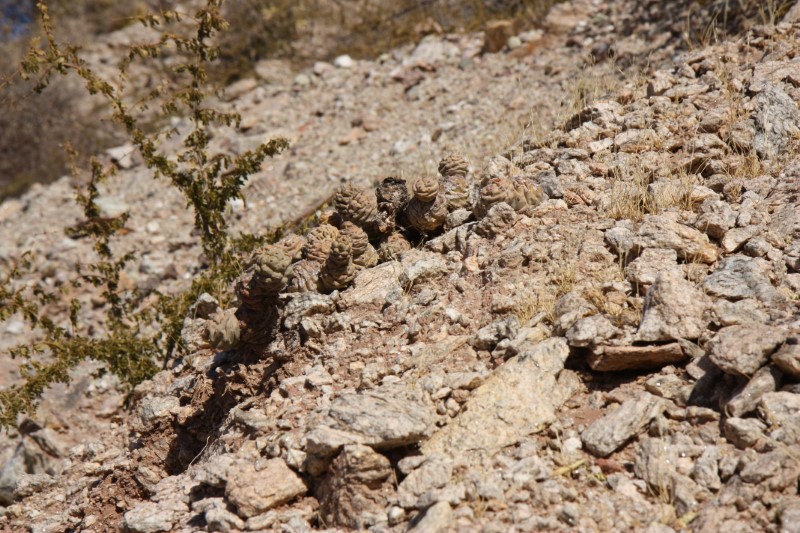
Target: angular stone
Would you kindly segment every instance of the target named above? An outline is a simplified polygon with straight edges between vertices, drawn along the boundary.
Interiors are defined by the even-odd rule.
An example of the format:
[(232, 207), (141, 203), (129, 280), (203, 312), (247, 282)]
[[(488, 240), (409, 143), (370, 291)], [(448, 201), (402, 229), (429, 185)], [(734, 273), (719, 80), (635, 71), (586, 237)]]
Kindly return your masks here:
[(800, 414), (800, 394), (796, 394), (791, 392), (780, 391), (763, 394), (760, 400), (758, 408), (760, 416), (771, 426), (780, 426), (789, 418)]
[(421, 515), (409, 524), (408, 533), (443, 533), (451, 530), (451, 526), (453, 519), (453, 515), (450, 503), (442, 501), (430, 507)]
[(619, 330), (602, 314), (598, 314), (580, 319), (572, 325), (565, 335), (570, 346), (575, 347), (584, 347), (600, 345), (617, 334)]
[(748, 298), (755, 298), (769, 305), (780, 302), (783, 298), (772, 285), (769, 278), (770, 264), (761, 258), (750, 258), (738, 255), (725, 258), (714, 272), (704, 281), (703, 286), (706, 293), (712, 296), (721, 297), (731, 300), (738, 300)]
[(493, 451), (514, 444), (524, 437), (543, 429), (555, 420), (555, 412), (574, 391), (562, 389), (556, 379), (570, 351), (562, 338), (552, 338), (521, 350), (520, 354), (510, 359), (496, 370), (482, 385), (473, 391), (460, 414), (449, 424), (433, 435), (422, 447), (422, 454), (427, 455), (438, 453), (458, 454), (470, 450), (480, 450)]
[(691, 476), (697, 483), (704, 487), (713, 491), (719, 490), (722, 485), (719, 475), (719, 468), (720, 450), (718, 446), (708, 446), (694, 464)]
[(751, 376), (768, 362), (770, 354), (786, 339), (786, 331), (782, 328), (764, 325), (734, 325), (721, 328), (709, 344), (709, 351), (712, 362), (724, 372), (734, 375)]
[(693, 284), (684, 279), (679, 271), (666, 270), (660, 273), (645, 297), (643, 318), (635, 337), (637, 341), (651, 342), (681, 339), (696, 339), (705, 331), (706, 321), (704, 314), (710, 303), (708, 298)]
[(189, 509), (184, 502), (170, 499), (165, 501), (157, 502), (143, 502), (139, 504), (133, 509), (125, 513), (124, 520), (127, 530), (133, 533), (155, 533), (159, 532), (170, 531), (175, 523), (182, 514), (188, 513)]
[(227, 472), (227, 483), (225, 489), (225, 495), (229, 502), (236, 507), (239, 516), (247, 518), (263, 513), (272, 508), (287, 502), (305, 493), (307, 489), (304, 481), (279, 458), (275, 458), (267, 461), (257, 469), (253, 462), (246, 460), (238, 460), (231, 465)]
[(800, 343), (799, 345), (797, 336), (788, 338), (785, 344), (776, 352), (772, 356), (772, 362), (779, 368), (794, 379), (800, 379)]
[(697, 229), (704, 232), (711, 237), (717, 239), (721, 239), (729, 229), (735, 225), (736, 221), (736, 215), (730, 206), (727, 201), (709, 199), (703, 202), (700, 208), (701, 213), (694, 224)]
[(679, 343), (672, 343), (663, 345), (635, 346), (598, 346), (588, 358), (588, 363), (593, 370), (601, 372), (659, 368), (671, 364), (676, 364), (684, 361), (687, 357), (684, 353)]
[(763, 231), (763, 227), (756, 225), (749, 225), (749, 226), (733, 228), (727, 231), (720, 242), (722, 249), (729, 254), (736, 252), (750, 239), (754, 237)]
[(778, 389), (783, 374), (779, 369), (772, 365), (768, 365), (763, 367), (756, 372), (746, 385), (731, 398), (726, 406), (726, 411), (730, 416), (741, 417), (754, 411), (758, 405), (762, 396), (767, 393), (774, 392)]
[(624, 445), (630, 439), (644, 429), (653, 419), (661, 414), (667, 406), (661, 398), (645, 392), (636, 397), (628, 400), (614, 410), (592, 423), (580, 436), (588, 452), (600, 457), (606, 457)]
[(771, 83), (765, 83), (762, 91), (754, 98), (756, 106), (755, 118), (756, 128), (756, 135), (754, 145), (759, 157), (772, 159), (785, 151), (790, 142), (800, 133), (798, 126), (800, 122), (800, 111), (792, 98), (778, 85)]
[(307, 445), (306, 452), (321, 457), (330, 457), (346, 444), (363, 444), (376, 449), (390, 449), (417, 443), (426, 437), (431, 433), (435, 416), (430, 405), (379, 390), (362, 394), (346, 394), (334, 399), (322, 424), (312, 430), (306, 435)]
[(319, 485), (316, 494), (320, 502), (320, 513), (326, 525), (354, 529), (366, 529), (379, 523), (387, 521), (386, 510), (388, 497), (393, 491), (393, 472), (389, 460), (369, 447), (361, 445), (347, 445), (333, 461), (328, 473)]
[(403, 269), (400, 263), (396, 261), (390, 261), (369, 269), (363, 269), (356, 275), (351, 288), (343, 293), (338, 303), (342, 309), (347, 309), (353, 307), (377, 305), (382, 306), (391, 294), (402, 294), (403, 289), (399, 281)]
[(760, 442), (764, 442), (766, 439), (764, 432), (766, 428), (765, 424), (759, 420), (751, 418), (744, 419), (742, 418), (732, 417), (724, 420), (722, 426), (723, 434), (727, 440), (740, 449), (748, 449)]
[(758, 301), (754, 299), (746, 299), (733, 302), (723, 299), (719, 299), (714, 302), (713, 311), (716, 318), (716, 322), (721, 326), (725, 326), (741, 324), (766, 323), (769, 319), (769, 315), (762, 309)]
[(626, 280), (641, 286), (646, 285), (652, 285), (655, 281), (659, 273), (665, 270), (678, 270), (677, 257), (677, 251), (670, 249), (664, 249), (648, 248), (643, 251), (640, 256), (630, 263), (625, 269)]
[(709, 242), (708, 236), (695, 229), (679, 223), (665, 215), (648, 215), (639, 228), (634, 238), (634, 247), (640, 252), (647, 248), (662, 248), (675, 250), (680, 258), (689, 261), (698, 261), (709, 264), (717, 260), (718, 253), (716, 247)]
[(450, 483), (453, 471), (453, 462), (451, 458), (443, 455), (436, 454), (427, 458), (416, 468), (408, 474), (398, 486), (397, 496), (399, 505), (407, 509), (418, 507), (418, 500), (428, 492), (444, 487)]

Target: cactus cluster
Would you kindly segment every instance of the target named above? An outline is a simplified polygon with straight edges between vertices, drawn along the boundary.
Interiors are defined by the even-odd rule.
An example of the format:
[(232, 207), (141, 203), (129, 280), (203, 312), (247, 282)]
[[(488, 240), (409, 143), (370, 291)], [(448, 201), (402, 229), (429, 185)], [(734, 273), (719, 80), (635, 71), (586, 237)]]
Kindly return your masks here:
[[(538, 204), (543, 197), (541, 189), (530, 180), (510, 172), (501, 172), (503, 165), (492, 164), (487, 168), (479, 185), (475, 186), (470, 178), (468, 161), (458, 155), (449, 155), (440, 162), (438, 169), (440, 176), (422, 176), (413, 181), (410, 192), (406, 181), (396, 177), (385, 178), (376, 188), (373, 194), (348, 184), (340, 188), (333, 197), (333, 208), (320, 216), (320, 224), (303, 236), (291, 235), (256, 252), (237, 282), (236, 292), (241, 304), (237, 313), (242, 327), (241, 340), (246, 343), (248, 335), (260, 338), (250, 325), (249, 315), (267, 307), (276, 307), (279, 293), (328, 292), (346, 289), (353, 281), (360, 269), (369, 268), (383, 261), (395, 260), (412, 247), (410, 239), (428, 236), (454, 226), (453, 220), (465, 220), (472, 216), (482, 220), (494, 206), (505, 202), (508, 212), (521, 211)], [(217, 346), (229, 346), (235, 329), (232, 314), (218, 317), (207, 333)], [(489, 229), (497, 224), (485, 224)]]

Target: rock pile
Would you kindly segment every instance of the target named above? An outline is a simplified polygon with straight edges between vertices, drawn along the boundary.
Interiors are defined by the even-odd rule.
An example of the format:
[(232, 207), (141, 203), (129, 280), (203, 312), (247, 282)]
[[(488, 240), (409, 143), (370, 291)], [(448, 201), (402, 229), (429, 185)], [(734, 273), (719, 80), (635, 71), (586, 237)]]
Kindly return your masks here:
[[(58, 451), (32, 474), (18, 475), (27, 453), (50, 453), (41, 429), (25, 433), (0, 477), (8, 503), (3, 520), (12, 529), (35, 520), (37, 527), (97, 529), (107, 519), (132, 531), (369, 529), (373, 531), (521, 530), (592, 531), (792, 531), (800, 528), (800, 298), (800, 165), (798, 129), (800, 25), (759, 26), (740, 38), (676, 55), (668, 65), (578, 109), (545, 138), (529, 139), (502, 155), (492, 157), (473, 174), (462, 157), (442, 158), (437, 179), (426, 173), (409, 185), (397, 176), (383, 180), (373, 193), (349, 184), (340, 189), (318, 227), (255, 252), (236, 286), (239, 308), (223, 311), (207, 296), (183, 330), (187, 340), (205, 330), (192, 355), (139, 387), (120, 442)], [(588, 26), (578, 25), (569, 38), (578, 42)], [(47, 508), (60, 509), (46, 520), (36, 513)], [(582, 4), (564, 3), (556, 14)]]

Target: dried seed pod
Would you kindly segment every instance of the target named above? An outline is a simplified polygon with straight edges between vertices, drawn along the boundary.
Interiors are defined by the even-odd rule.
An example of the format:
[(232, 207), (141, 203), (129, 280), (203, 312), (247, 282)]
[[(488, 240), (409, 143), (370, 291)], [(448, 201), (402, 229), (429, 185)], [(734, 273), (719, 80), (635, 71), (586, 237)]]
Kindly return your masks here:
[(402, 218), (403, 212), (409, 201), (409, 194), (406, 181), (402, 179), (393, 177), (387, 177), (376, 188), (376, 196), (378, 208), (377, 223), (376, 228), (382, 234), (388, 234), (395, 230), (398, 225), (406, 225), (406, 221)]
[(384, 242), (381, 243), (378, 253), (381, 261), (386, 261), (397, 260), (402, 253), (412, 248), (411, 244), (400, 232), (396, 232), (389, 235)]
[(369, 245), (369, 239), (366, 233), (362, 229), (351, 222), (348, 221), (343, 224), (340, 229), (340, 234), (344, 237), (348, 239), (351, 245), (353, 257), (357, 257), (364, 253)]
[(466, 176), (469, 171), (469, 165), (467, 160), (459, 154), (454, 154), (448, 155), (441, 160), (438, 166), (438, 171), (443, 177), (454, 176)]
[(337, 212), (344, 221), (350, 221), (361, 227), (368, 227), (376, 223), (377, 205), (375, 196), (350, 184), (346, 184), (339, 189), (336, 193), (333, 200), (334, 206)]
[(315, 292), (319, 290), (319, 276), (322, 263), (316, 261), (304, 259), (294, 264), (292, 271), (292, 277), (286, 292), (296, 293)]
[(417, 179), (413, 185), (413, 190), (414, 198), (425, 203), (430, 203), (435, 200), (440, 191), (440, 184), (438, 178), (431, 176), (426, 176)]
[(368, 244), (366, 248), (362, 253), (357, 256), (353, 256), (353, 263), (357, 266), (365, 268), (370, 268), (378, 264), (380, 260), (380, 258), (375, 248)]
[(350, 285), (355, 277), (356, 269), (352, 261), (352, 251), (350, 243), (346, 239), (340, 238), (335, 241), (331, 247), (331, 251), (320, 272), (319, 279), (320, 289), (324, 292), (330, 292), (334, 290), (341, 290)]
[(376, 196), (378, 208), (383, 212), (393, 215), (401, 211), (409, 201), (409, 195), (406, 181), (402, 179), (394, 177), (389, 177), (384, 179), (376, 189)]
[(431, 233), (439, 229), (443, 225), (448, 213), (447, 205), (447, 201), (443, 194), (439, 194), (433, 202), (422, 202), (415, 197), (411, 201), (406, 210), (406, 215), (410, 227), (421, 233)]
[(233, 349), (239, 344), (241, 333), (241, 327), (234, 308), (218, 311), (210, 315), (206, 323), (205, 337), (213, 348), (220, 350), (229, 350)]
[(305, 237), (295, 234), (290, 234), (277, 242), (276, 245), (284, 249), (291, 258), (292, 262), (296, 262), (303, 258), (307, 242)]
[(306, 254), (306, 258), (313, 261), (324, 262), (327, 258), (331, 248), (333, 241), (340, 237), (340, 231), (335, 227), (329, 224), (322, 224), (310, 230), (307, 235)]

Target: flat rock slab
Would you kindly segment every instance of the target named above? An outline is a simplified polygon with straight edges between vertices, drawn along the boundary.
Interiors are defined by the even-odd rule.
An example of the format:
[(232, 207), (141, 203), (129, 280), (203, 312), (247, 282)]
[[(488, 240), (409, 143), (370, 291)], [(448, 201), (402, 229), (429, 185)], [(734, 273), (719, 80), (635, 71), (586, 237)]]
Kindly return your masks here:
[(306, 451), (319, 457), (329, 457), (336, 453), (346, 444), (362, 444), (377, 449), (390, 449), (417, 443), (431, 434), (435, 418), (432, 407), (424, 403), (381, 391), (377, 391), (364, 394), (348, 394), (341, 396), (333, 401), (322, 424), (306, 434)]
[(600, 346), (588, 357), (588, 363), (593, 370), (601, 372), (659, 368), (671, 364), (683, 362), (687, 358), (678, 342), (662, 345), (636, 346)]
[(238, 514), (244, 518), (248, 518), (265, 512), (272, 508), (287, 502), (306, 492), (307, 488), (303, 480), (289, 468), (281, 458), (273, 458), (258, 466), (249, 460), (240, 460), (234, 463), (228, 468), (225, 494), (229, 502), (237, 508)]
[(531, 346), (501, 366), (479, 387), (473, 392), (464, 409), (451, 423), (434, 434), (422, 447), (422, 453), (426, 455), (441, 453), (452, 454), (474, 450), (494, 451), (517, 442), (526, 436), (542, 430), (555, 420), (555, 411), (571, 396), (571, 391), (563, 391), (556, 380), (570, 352), (563, 338), (552, 338)]
[(652, 394), (645, 392), (635, 398), (626, 401), (615, 410), (592, 423), (581, 435), (584, 445), (589, 452), (597, 456), (604, 457), (609, 455), (620, 448), (630, 439), (646, 427), (652, 420), (663, 412), (666, 406), (663, 400)]

